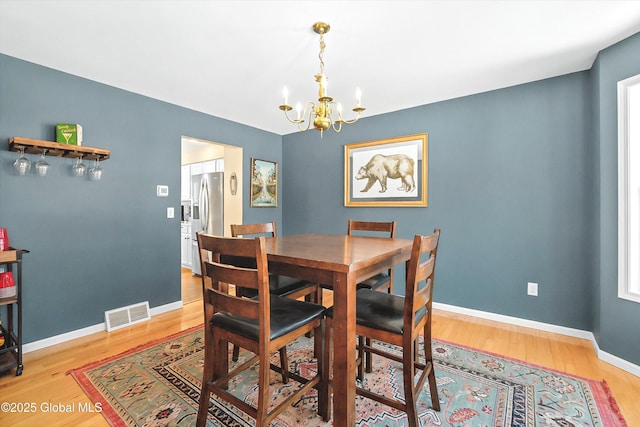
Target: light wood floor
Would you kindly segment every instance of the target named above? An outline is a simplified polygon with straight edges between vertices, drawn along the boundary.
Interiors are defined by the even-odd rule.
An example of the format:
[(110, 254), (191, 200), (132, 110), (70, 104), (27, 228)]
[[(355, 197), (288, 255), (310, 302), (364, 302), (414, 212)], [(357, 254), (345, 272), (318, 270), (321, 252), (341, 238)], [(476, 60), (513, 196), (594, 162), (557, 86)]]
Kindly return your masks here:
[(191, 269), (189, 269), (182, 267), (181, 270), (181, 298), (184, 304), (198, 300), (202, 298), (202, 291), (201, 276), (194, 276)]
[[(34, 413), (8, 413), (0, 411), (0, 426), (108, 426), (100, 414), (82, 413), (78, 410), (79, 404), (90, 404), (89, 400), (70, 376), (66, 374), (69, 370), (122, 352), (131, 348), (202, 323), (202, 301), (185, 304), (182, 309), (155, 316), (150, 321), (109, 333), (102, 332), (26, 354), (24, 358), (24, 374), (17, 378), (11, 372), (0, 376), (0, 402), (12, 402), (16, 404), (34, 403), (37, 409)], [(640, 379), (597, 359), (590, 343), (584, 340), (440, 311), (435, 311), (433, 333), (435, 338), (478, 348), (527, 361), (531, 363), (593, 379), (605, 379), (610, 387), (629, 426), (640, 426)], [(40, 408), (51, 404), (76, 405), (71, 413), (44, 413)], [(331, 305), (331, 293), (325, 294), (325, 302)]]

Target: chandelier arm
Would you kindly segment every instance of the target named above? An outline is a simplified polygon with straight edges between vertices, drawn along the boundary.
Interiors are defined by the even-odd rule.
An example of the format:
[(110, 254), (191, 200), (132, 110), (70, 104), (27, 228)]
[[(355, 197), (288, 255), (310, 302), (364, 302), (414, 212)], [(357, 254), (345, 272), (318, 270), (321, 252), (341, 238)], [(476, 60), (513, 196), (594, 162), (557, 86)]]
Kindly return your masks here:
[[(305, 121), (306, 120), (300, 119), (298, 122), (297, 120), (297, 124), (298, 130), (302, 131), (306, 131), (310, 129), (311, 123), (312, 122), (311, 117), (311, 113), (309, 113), (309, 117), (307, 121), (306, 122), (306, 127), (302, 125)], [(300, 117), (304, 117), (304, 114), (303, 116)]]
[[(331, 127), (336, 133), (340, 132), (342, 125), (342, 116), (340, 111), (337, 107), (337, 103), (335, 101), (331, 101), (327, 103), (327, 117), (329, 121)], [(338, 120), (334, 120), (334, 110), (338, 116)]]
[(289, 122), (294, 123), (300, 123), (301, 120), (293, 119), (290, 116), (289, 118), (288, 110), (283, 110), (285, 115), (285, 116)]
[(333, 130), (337, 133), (339, 133), (341, 130), (343, 122), (342, 120), (337, 120), (339, 121), (332, 122), (331, 126)]
[(358, 121), (360, 117), (360, 116), (359, 112), (356, 117), (354, 119), (350, 120), (341, 119), (342, 122), (346, 124), (352, 124)]
[[(341, 112), (337, 109), (337, 105), (335, 101), (331, 101), (330, 105), (334, 106), (337, 112), (338, 118), (337, 122), (339, 123), (339, 128), (341, 128), (342, 124), (352, 124), (356, 122), (360, 118), (360, 114), (363, 109), (359, 111), (354, 110), (357, 114), (355, 118), (351, 120), (348, 120), (344, 118)], [(335, 127), (332, 119), (332, 126), (336, 132), (340, 132)]]
[[(289, 116), (288, 111), (292, 110), (294, 108), (281, 108), (281, 110), (285, 112), (284, 113), (288, 121), (292, 123), (298, 124), (299, 129), (300, 128), (300, 124), (304, 122), (304, 117), (307, 116), (307, 112), (309, 108), (310, 107), (311, 107), (311, 111), (313, 111), (313, 102), (310, 101), (305, 104), (304, 110), (299, 114), (298, 118), (294, 119)], [(307, 130), (308, 128), (310, 126), (307, 126)], [(287, 106), (285, 107), (289, 107), (291, 106)]]
[[(311, 101), (306, 102), (303, 110), (300, 115), (300, 121), (298, 124), (298, 129), (301, 131), (305, 131), (309, 130), (313, 121), (312, 117), (314, 109), (314, 103)], [(301, 125), (304, 121), (303, 117), (308, 117), (306, 128)]]

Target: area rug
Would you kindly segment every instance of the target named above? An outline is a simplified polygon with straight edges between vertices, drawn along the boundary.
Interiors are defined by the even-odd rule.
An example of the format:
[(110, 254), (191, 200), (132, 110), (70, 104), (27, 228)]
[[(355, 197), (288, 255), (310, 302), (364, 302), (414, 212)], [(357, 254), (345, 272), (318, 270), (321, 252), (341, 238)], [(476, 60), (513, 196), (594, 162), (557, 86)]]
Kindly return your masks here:
[[(581, 426), (626, 427), (625, 423), (605, 382), (581, 378), (447, 342), (435, 341), (433, 346), (441, 412), (431, 410), (428, 387), (419, 395), (420, 426), (492, 427), (513, 426)], [(202, 371), (203, 351), (202, 327), (198, 327), (136, 348), (119, 355), (74, 370), (69, 372), (95, 404), (100, 401), (103, 415), (111, 426), (195, 426)], [(357, 427), (406, 426), (407, 422), (405, 413), (360, 397), (356, 397)], [(365, 376), (364, 385), (390, 395), (402, 396), (402, 370), (399, 364), (374, 355), (374, 372)], [(316, 415), (317, 393), (313, 390), (271, 423), (273, 427), (314, 426), (331, 426), (333, 421), (325, 423)], [(208, 426), (254, 426), (254, 421), (240, 410), (211, 397)], [(311, 339), (301, 338), (287, 347), (291, 366), (304, 376), (312, 376), (316, 369)], [(230, 384), (230, 388), (246, 401), (255, 403), (257, 390), (256, 369), (244, 372), (241, 379)], [(278, 374), (272, 373), (271, 395), (275, 404), (295, 382), (283, 385)], [(239, 363), (250, 354), (242, 351)]]

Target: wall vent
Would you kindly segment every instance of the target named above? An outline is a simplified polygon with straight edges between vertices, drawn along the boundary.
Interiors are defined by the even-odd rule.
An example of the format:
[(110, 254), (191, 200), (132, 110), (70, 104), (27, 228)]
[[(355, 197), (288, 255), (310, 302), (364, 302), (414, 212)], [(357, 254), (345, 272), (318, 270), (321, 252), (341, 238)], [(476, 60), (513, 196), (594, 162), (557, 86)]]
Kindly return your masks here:
[(107, 311), (105, 311), (105, 318), (106, 328), (108, 332), (150, 319), (150, 313), (148, 301)]

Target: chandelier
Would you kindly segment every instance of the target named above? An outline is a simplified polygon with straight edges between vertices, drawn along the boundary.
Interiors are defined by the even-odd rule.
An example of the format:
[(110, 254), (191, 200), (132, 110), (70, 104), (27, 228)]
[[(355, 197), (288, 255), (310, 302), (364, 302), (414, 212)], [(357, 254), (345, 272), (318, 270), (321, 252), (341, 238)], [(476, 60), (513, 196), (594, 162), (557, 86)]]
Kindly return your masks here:
[[(323, 22), (316, 22), (312, 27), (313, 31), (320, 35), (320, 51), (319, 55), (320, 65), (320, 72), (314, 76), (316, 81), (319, 85), (318, 98), (317, 104), (312, 101), (306, 103), (303, 110), (301, 104), (297, 102), (296, 109), (297, 118), (291, 118), (288, 113), (294, 108), (288, 104), (288, 90), (286, 85), (283, 90), (284, 103), (278, 107), (284, 112), (286, 118), (291, 122), (297, 124), (299, 131), (306, 131), (310, 129), (312, 121), (314, 129), (319, 130), (322, 137), (322, 132), (331, 128), (336, 132), (340, 132), (343, 124), (353, 124), (359, 119), (361, 112), (365, 110), (361, 105), (361, 92), (359, 86), (356, 90), (356, 105), (352, 110), (356, 113), (356, 117), (351, 120), (345, 120), (342, 115), (342, 107), (341, 103), (334, 101), (333, 98), (327, 95), (327, 83), (328, 79), (324, 72), (324, 63), (323, 58), (325, 46), (323, 35), (327, 33), (330, 29), (330, 25)], [(307, 116), (306, 125), (304, 123)]]

